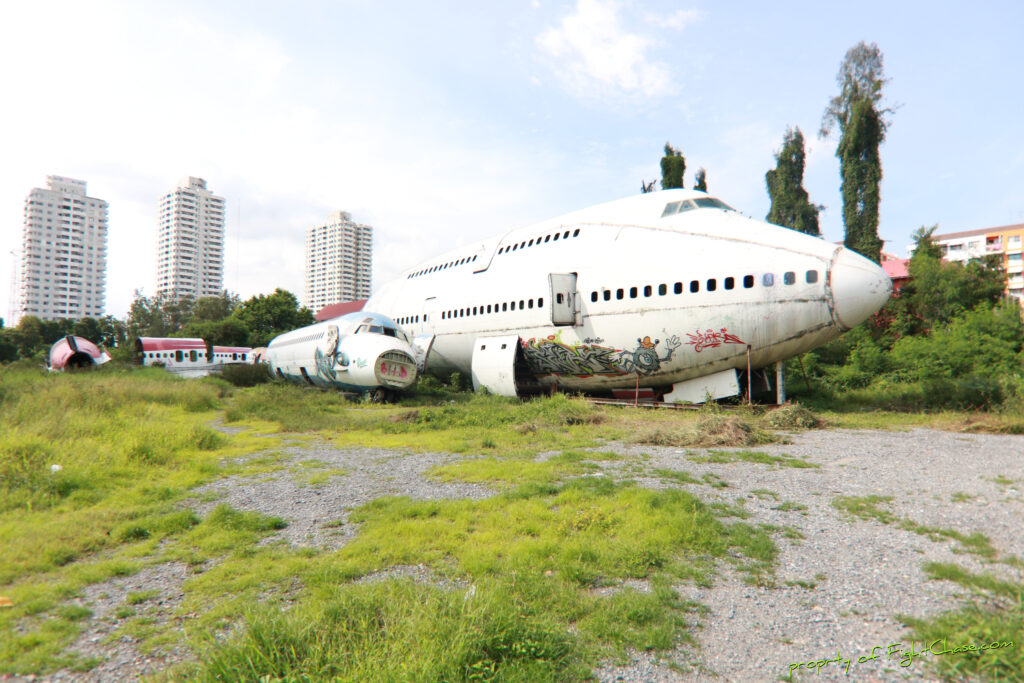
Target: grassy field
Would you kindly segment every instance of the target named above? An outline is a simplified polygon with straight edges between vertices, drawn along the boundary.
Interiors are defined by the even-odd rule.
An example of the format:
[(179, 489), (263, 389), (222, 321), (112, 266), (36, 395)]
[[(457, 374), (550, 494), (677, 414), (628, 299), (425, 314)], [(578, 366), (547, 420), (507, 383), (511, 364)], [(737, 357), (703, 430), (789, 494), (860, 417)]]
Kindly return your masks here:
[[(753, 583), (771, 583), (779, 530), (747, 523), (731, 505), (706, 505), (682, 488), (647, 490), (626, 479), (592, 476), (603, 462), (624, 457), (600, 448), (609, 441), (717, 450), (688, 456), (696, 462), (742, 462), (752, 466), (805, 468), (813, 465), (792, 457), (769, 455), (749, 448), (786, 438), (778, 432), (812, 426), (817, 418), (797, 406), (767, 413), (760, 410), (642, 411), (594, 405), (562, 395), (527, 402), (436, 389), (392, 407), (349, 402), (338, 394), (273, 383), (238, 389), (219, 379), (181, 381), (160, 370), (107, 368), (88, 373), (59, 375), (11, 367), (0, 369), (0, 673), (47, 673), (62, 667), (86, 671), (97, 664), (64, 653), (91, 614), (73, 601), (87, 587), (173, 561), (191, 568), (178, 612), (198, 662), (163, 674), (170, 680), (224, 680), (223, 676), (271, 680), (585, 680), (597, 662), (636, 650), (658, 652), (692, 645), (692, 628), (702, 606), (682, 600), (671, 586), (685, 580), (708, 586), (722, 563), (731, 563)], [(430, 470), (429, 478), (485, 484), (498, 493), (483, 500), (415, 501), (400, 497), (381, 498), (350, 512), (359, 534), (337, 551), (294, 548), (281, 542), (261, 543), (284, 526), (286, 521), (218, 505), (202, 516), (194, 512), (196, 487), (228, 476), (278, 471), (284, 464), (283, 442), (310, 438), (345, 445), (473, 455)], [(859, 427), (915, 424), (1008, 431), (1014, 416), (959, 416), (828, 415), (827, 423)], [(171, 644), (180, 636), (134, 610), (152, 596), (132, 594), (118, 612), (121, 629), (152, 649)], [(879, 500), (837, 502), (846, 513), (902, 525)], [(717, 487), (726, 483), (680, 470), (647, 472), (639, 459), (633, 470), (672, 483)], [(985, 555), (984, 542), (921, 526), (912, 531), (954, 539), (970, 551)], [(416, 583), (395, 570), (413, 566), (425, 570), (435, 580)], [(345, 473), (310, 470), (302, 474), (315, 484)], [(630, 581), (642, 581), (650, 590), (630, 589)]]

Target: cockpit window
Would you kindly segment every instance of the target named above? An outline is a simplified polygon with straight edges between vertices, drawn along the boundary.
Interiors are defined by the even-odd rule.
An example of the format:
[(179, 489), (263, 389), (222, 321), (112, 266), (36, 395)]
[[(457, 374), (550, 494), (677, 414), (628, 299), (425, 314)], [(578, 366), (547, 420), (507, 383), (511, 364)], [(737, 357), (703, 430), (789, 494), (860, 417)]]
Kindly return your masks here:
[(716, 208), (728, 211), (735, 211), (732, 208), (720, 200), (710, 197), (700, 197), (690, 200), (685, 200), (667, 203), (663, 212), (662, 217), (666, 217), (698, 208)]
[(716, 208), (728, 211), (734, 211), (734, 209), (717, 198), (709, 197), (702, 197), (700, 198), (696, 198), (692, 201), (696, 204), (698, 208)]

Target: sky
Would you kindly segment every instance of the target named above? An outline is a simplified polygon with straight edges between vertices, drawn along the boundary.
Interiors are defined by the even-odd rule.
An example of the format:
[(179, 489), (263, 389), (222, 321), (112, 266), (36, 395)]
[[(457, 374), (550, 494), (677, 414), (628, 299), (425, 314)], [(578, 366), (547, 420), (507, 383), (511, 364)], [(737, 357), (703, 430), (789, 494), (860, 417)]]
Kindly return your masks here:
[(282, 287), (302, 298), (305, 232), (337, 209), (374, 228), (374, 286), (442, 251), (570, 211), (638, 193), (642, 181), (660, 178), (659, 161), (667, 141), (687, 157), (686, 187), (699, 167), (706, 168), (709, 191), (749, 216), (763, 218), (770, 207), (764, 180), (788, 126), (802, 129), (808, 146), (805, 184), (812, 202), (826, 206), (820, 218), (825, 239), (843, 240), (837, 138), (817, 135), (844, 54), (859, 42), (877, 43), (885, 59), (884, 104), (894, 109), (884, 145), (880, 232), (888, 251), (905, 257), (912, 233), (923, 224), (947, 232), (1024, 223), (1024, 91), (1022, 87), (1024, 2), (983, 0), (970, 6), (948, 2), (680, 2), (634, 0), (377, 2), (360, 0), (87, 2), (59, 0), (6, 6), (0, 33), (0, 230), (0, 316), (10, 320), (12, 275), (21, 246), (25, 197), (51, 174), (86, 180), (89, 195), (109, 201), (107, 312), (123, 318), (136, 292), (154, 294), (158, 200), (186, 176), (198, 176), (227, 201), (224, 287), (244, 299)]

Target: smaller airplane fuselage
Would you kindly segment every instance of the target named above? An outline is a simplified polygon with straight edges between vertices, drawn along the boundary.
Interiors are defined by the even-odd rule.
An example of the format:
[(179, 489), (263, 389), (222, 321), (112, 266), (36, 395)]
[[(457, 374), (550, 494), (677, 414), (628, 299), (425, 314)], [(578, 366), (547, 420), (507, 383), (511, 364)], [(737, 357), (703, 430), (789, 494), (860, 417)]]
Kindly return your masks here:
[(411, 387), (418, 377), (416, 355), (401, 327), (388, 317), (368, 312), (356, 312), (288, 332), (273, 339), (267, 347), (266, 358), (272, 375), (289, 381), (359, 393), (369, 393), (376, 398), (383, 398)]

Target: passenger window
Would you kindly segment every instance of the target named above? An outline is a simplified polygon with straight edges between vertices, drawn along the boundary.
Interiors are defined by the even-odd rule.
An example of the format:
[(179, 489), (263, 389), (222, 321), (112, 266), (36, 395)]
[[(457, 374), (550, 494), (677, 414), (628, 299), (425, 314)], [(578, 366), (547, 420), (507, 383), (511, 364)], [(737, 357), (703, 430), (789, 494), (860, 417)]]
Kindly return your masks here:
[(691, 293), (695, 293), (699, 292), (699, 281), (695, 280), (694, 280), (690, 282), (690, 289)]
[(680, 295), (683, 291), (683, 284), (680, 282), (676, 282), (674, 285), (674, 293), (678, 295), (679, 293)]
[(546, 236), (544, 240), (545, 243), (549, 242), (551, 238), (551, 236), (550, 234)]
[(556, 241), (558, 240), (560, 236), (559, 233), (555, 233), (553, 237), (553, 240)]
[(594, 290), (591, 294), (591, 301), (594, 302), (598, 301), (598, 293)]
[(816, 283), (818, 279), (818, 272), (815, 270), (810, 270), (806, 272), (806, 282), (810, 284)]
[(637, 291), (638, 293), (637, 287), (631, 287), (630, 290), (630, 298), (636, 298), (637, 296)]
[(525, 304), (524, 300), (520, 300), (519, 305), (519, 310), (524, 310), (525, 306), (524, 304)]
[(567, 239), (569, 236), (570, 232), (568, 230), (566, 231), (565, 231), (563, 235), (563, 239)]
[(652, 286), (648, 285), (644, 287), (644, 296), (649, 298), (652, 294)]
[(532, 309), (534, 305), (534, 301), (533, 299), (529, 299), (528, 302), (528, 308)]
[(575, 229), (572, 236), (575, 237), (579, 235), (580, 231), (580, 229)]
[(667, 285), (665, 284), (660, 284), (659, 287), (658, 291), (660, 296), (663, 296), (667, 294)]
[(537, 303), (538, 308), (543, 307), (543, 298), (538, 298)]
[(530, 239), (527, 246), (533, 246), (534, 240), (532, 239)]
[(765, 273), (762, 278), (763, 282), (763, 286), (768, 287), (772, 287), (774, 284), (774, 275), (771, 273)]
[(714, 279), (708, 279), (707, 282), (707, 290), (710, 291), (715, 291), (717, 286), (716, 280)]
[(603, 290), (603, 298), (606, 302), (611, 300), (611, 291), (606, 289), (607, 290)]
[(752, 288), (754, 285), (754, 275), (746, 275), (743, 279), (744, 288)]
[(472, 315), (477, 315), (477, 307), (473, 307), (472, 310)]
[(175, 350), (175, 361), (180, 362), (184, 361), (183, 360), (183, 353), (181, 350), (177, 350), (176, 352)]
[(490, 304), (486, 306), (486, 311), (489, 315), (492, 312), (491, 309), (492, 308)]
[(512, 248), (513, 252), (514, 251), (518, 249), (518, 245), (513, 245)]
[(785, 285), (791, 285), (795, 284), (796, 277), (795, 272), (791, 271), (784, 272), (784, 281)]
[(724, 286), (726, 290), (733, 290), (735, 283), (734, 278), (730, 276), (725, 278), (724, 282)]
[(624, 290), (620, 288), (616, 290), (616, 298), (620, 300), (624, 298)]

